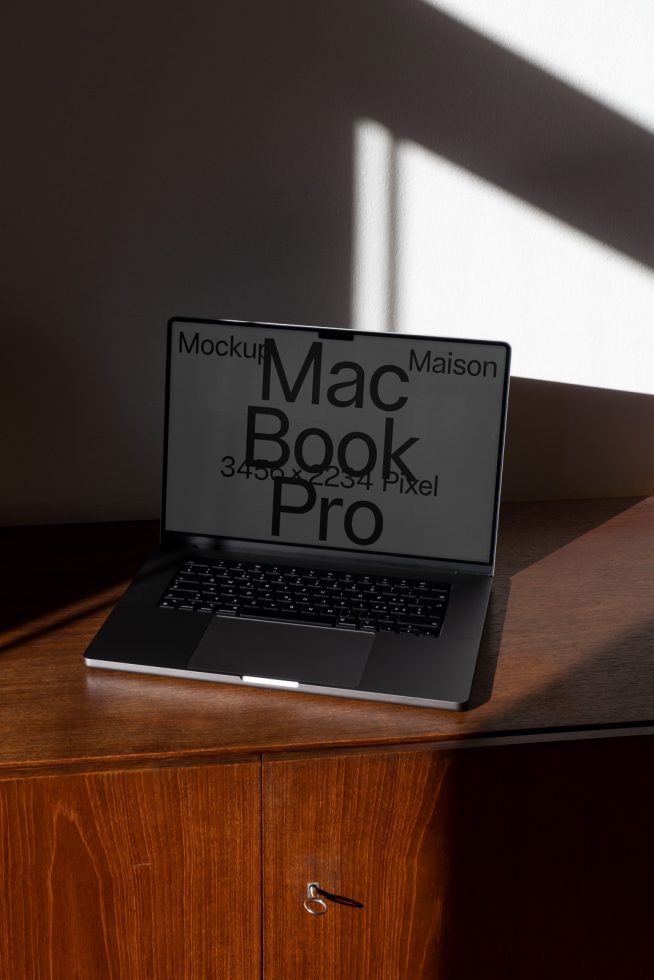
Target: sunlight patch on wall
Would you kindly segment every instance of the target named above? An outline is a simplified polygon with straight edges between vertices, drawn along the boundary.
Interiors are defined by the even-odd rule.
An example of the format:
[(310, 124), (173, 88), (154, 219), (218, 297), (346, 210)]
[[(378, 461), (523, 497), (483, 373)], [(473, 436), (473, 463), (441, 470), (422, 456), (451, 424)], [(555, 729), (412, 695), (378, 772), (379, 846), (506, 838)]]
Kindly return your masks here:
[(527, 378), (654, 394), (654, 274), (639, 264), (504, 191), (410, 142), (397, 143), (377, 125), (362, 121), (357, 130), (357, 156), (353, 325), (361, 329), (391, 329), (403, 332), (509, 341), (513, 348), (512, 374)]
[(388, 275), (392, 237), (391, 222), (391, 202), (395, 199), (391, 182), (394, 178), (391, 166), (394, 143), (392, 136), (382, 125), (369, 120), (363, 120), (355, 126), (354, 155), (354, 264), (352, 278), (352, 324), (362, 330), (384, 330), (394, 328), (389, 322), (391, 303), (392, 274)]
[(645, 127), (654, 129), (654, 76), (651, 52), (654, 39), (654, 4), (649, 0), (622, 0), (610, 4), (593, 0), (492, 0), (425, 0), (431, 5), (625, 116)]
[(398, 263), (397, 267), (398, 329), (507, 340), (513, 345), (513, 373), (524, 377), (654, 394), (654, 274), (635, 262), (416, 145), (403, 144), (399, 152)]

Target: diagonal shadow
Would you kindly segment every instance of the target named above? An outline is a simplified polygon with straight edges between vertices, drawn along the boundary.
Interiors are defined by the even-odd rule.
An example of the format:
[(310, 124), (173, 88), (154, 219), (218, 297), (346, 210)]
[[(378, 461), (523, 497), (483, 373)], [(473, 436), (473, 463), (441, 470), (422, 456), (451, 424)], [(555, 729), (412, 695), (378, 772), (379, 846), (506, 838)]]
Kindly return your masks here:
[(373, 7), (365, 4), (349, 5), (347, 41), (333, 42), (345, 53), (344, 68), (338, 79), (339, 96), (351, 99), (356, 115), (379, 120), (398, 139), (411, 140), (646, 265), (654, 267), (654, 240), (649, 232), (654, 218), (654, 196), (649, 192), (654, 168), (654, 134), (460, 22), (419, 0), (388, 0)]
[[(526, 568), (535, 564), (639, 503), (643, 498), (631, 498), (515, 503), (501, 509), (495, 578), (468, 709), (477, 708), (491, 699), (513, 578)], [(527, 539), (516, 531), (535, 526), (538, 530)], [(509, 549), (509, 541), (514, 546)]]

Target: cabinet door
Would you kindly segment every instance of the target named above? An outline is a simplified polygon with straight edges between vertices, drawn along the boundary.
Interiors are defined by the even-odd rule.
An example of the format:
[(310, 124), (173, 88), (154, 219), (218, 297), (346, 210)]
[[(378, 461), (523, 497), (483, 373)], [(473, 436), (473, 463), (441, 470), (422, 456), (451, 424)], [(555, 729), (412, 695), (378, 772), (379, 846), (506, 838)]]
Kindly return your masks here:
[[(440, 939), (447, 911), (445, 902), (450, 863), (447, 808), (449, 756), (426, 753), (350, 756), (272, 761), (264, 764), (264, 980), (295, 980), (306, 977), (321, 980), (417, 980), (436, 977)], [(362, 909), (327, 902), (326, 914), (310, 916), (303, 906), (306, 882), (317, 881), (327, 891), (363, 903)]]
[(260, 977), (260, 765), (255, 762), (212, 766), (37, 777), (0, 782), (0, 837), (3, 857), (0, 872), (0, 977), (7, 980), (75, 980), (120, 980), (251, 978)]

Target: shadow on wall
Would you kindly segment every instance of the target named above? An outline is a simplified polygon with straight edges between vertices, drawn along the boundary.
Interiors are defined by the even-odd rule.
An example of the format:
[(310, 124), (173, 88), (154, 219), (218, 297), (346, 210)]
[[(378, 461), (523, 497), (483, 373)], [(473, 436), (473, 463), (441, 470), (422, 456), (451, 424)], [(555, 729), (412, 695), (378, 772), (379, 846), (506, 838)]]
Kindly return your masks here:
[(502, 498), (507, 501), (572, 498), (621, 497), (650, 494), (654, 487), (654, 454), (652, 436), (654, 429), (654, 397), (648, 395), (516, 378), (511, 379)]
[[(4, 366), (15, 365), (15, 371), (8, 371), (2, 387), (4, 404), (11, 407), (1, 421), (6, 465), (2, 483), (8, 499), (35, 523), (60, 523), (74, 501), (74, 520), (91, 521), (98, 509), (97, 495), (114, 519), (129, 519), (135, 509), (142, 512), (159, 493), (159, 473), (163, 442), (163, 392), (158, 393), (157, 403), (138, 415), (129, 407), (139, 383), (128, 357), (115, 375), (107, 371), (100, 350), (95, 364), (85, 354), (84, 337), (77, 345), (65, 328), (43, 333), (38, 339), (27, 324), (5, 324), (3, 339)], [(162, 350), (155, 360), (163, 377), (165, 358)], [(146, 423), (153, 422), (154, 437)]]
[[(346, 326), (352, 318), (353, 128), (359, 118), (377, 119), (397, 138), (413, 140), (649, 266), (654, 265), (650, 176), (654, 168), (653, 135), (419, 0), (271, 5), (195, 3), (159, 5), (155, 19), (143, 5), (115, 5), (109, 18), (95, 6), (72, 1), (62, 9), (15, 7), (5, 15), (2, 65), (6, 90), (15, 93), (4, 127), (8, 152), (0, 163), (5, 204), (0, 325), (14, 337), (2, 357), (5, 442), (15, 453), (15, 474), (2, 490), (0, 521), (10, 523), (155, 516), (158, 506), (165, 321), (172, 315), (218, 316)], [(519, 383), (513, 399), (507, 478), (511, 496), (614, 492), (613, 464), (598, 453), (582, 481), (573, 443), (599, 431), (580, 428), (586, 393), (570, 391), (558, 417), (566, 439), (542, 439), (543, 457), (536, 460), (522, 452), (530, 419), (543, 428), (559, 387), (540, 384), (522, 391)], [(613, 423), (616, 447), (629, 443), (635, 453), (623, 465), (624, 492), (642, 492), (640, 470), (632, 481), (633, 459), (650, 450), (636, 441), (630, 408)], [(52, 467), (44, 481), (44, 457), (58, 467), (53, 498)], [(563, 461), (561, 440), (570, 447)]]

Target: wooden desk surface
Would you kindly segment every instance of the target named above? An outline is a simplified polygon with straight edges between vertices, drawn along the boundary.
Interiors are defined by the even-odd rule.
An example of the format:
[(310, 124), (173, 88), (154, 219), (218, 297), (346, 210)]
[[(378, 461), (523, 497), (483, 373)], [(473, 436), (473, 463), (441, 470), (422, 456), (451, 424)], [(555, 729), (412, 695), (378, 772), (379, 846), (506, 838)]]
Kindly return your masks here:
[(563, 733), (654, 730), (654, 498), (514, 504), (503, 507), (499, 536), (497, 574), (473, 692), (473, 707), (465, 712), (451, 712), (86, 669), (82, 652), (158, 536), (154, 522), (1, 530), (8, 580), (2, 586), (2, 635), (0, 649), (0, 768), (6, 776), (15, 771), (142, 764), (317, 748), (466, 740), (498, 736), (551, 738)]

